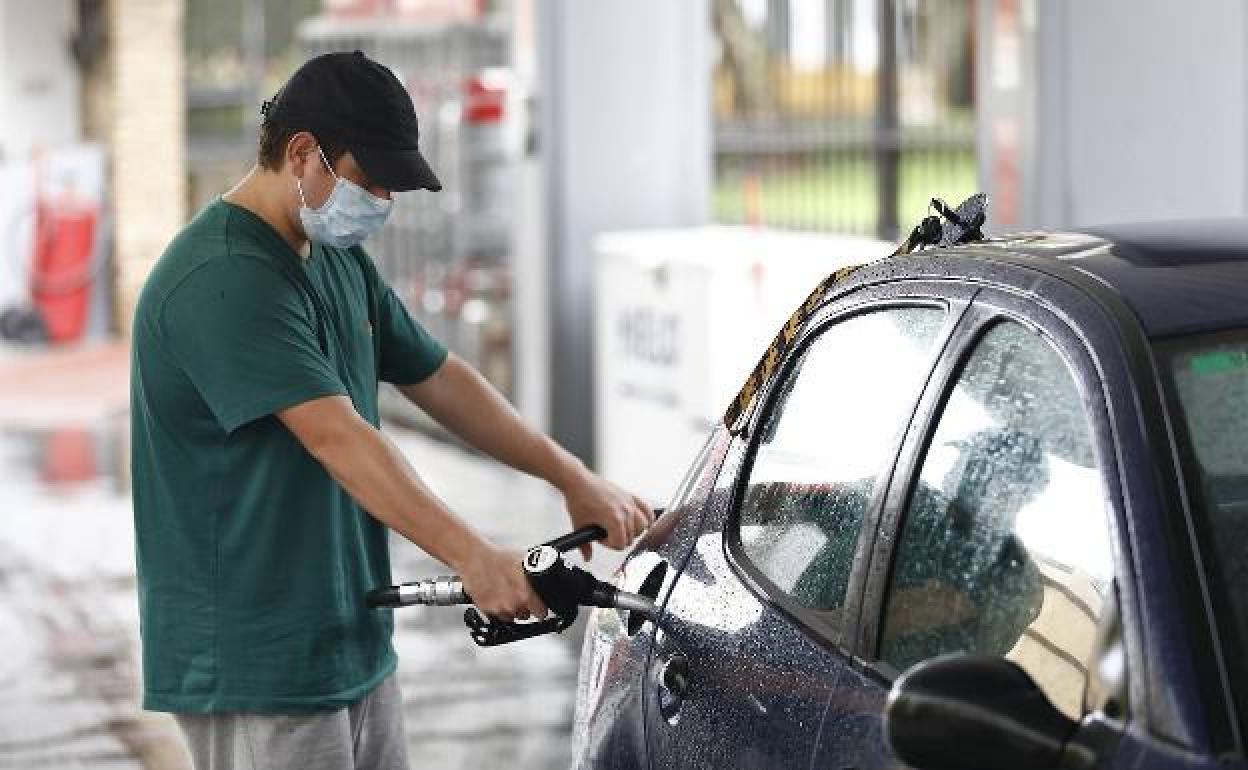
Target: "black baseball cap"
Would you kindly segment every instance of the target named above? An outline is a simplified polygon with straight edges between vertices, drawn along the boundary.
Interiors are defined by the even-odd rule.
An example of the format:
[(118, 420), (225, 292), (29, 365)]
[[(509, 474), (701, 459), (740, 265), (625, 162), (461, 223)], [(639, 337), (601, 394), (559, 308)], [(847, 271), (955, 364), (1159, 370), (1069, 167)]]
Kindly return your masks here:
[(441, 191), (442, 185), (418, 149), (418, 123), (410, 95), (390, 69), (368, 58), (360, 51), (322, 54), (304, 63), (273, 98), (262, 105), (261, 111), (266, 120), (278, 125), (308, 130), (322, 138), (346, 146), (370, 181), (390, 191), (422, 189)]

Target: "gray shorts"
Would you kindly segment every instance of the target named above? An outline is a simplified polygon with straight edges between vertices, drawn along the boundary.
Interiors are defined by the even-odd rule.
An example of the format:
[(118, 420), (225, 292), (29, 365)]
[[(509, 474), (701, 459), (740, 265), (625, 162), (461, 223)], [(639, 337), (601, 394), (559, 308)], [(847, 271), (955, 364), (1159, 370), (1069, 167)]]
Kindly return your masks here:
[(290, 715), (240, 713), (174, 714), (185, 736), (195, 770), (409, 770), (400, 691), (393, 673), (365, 698), (349, 707), (330, 712)]

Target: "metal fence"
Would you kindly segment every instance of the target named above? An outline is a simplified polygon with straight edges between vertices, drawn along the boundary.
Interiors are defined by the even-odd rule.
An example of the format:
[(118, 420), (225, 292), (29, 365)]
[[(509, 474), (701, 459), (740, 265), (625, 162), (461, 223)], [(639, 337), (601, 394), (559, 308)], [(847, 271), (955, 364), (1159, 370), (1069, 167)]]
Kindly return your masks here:
[(386, 279), (432, 334), (479, 368), (504, 393), (510, 392), (513, 369), (510, 314), (510, 193), (507, 177), (515, 171), (508, 154), (505, 115), (507, 90), (505, 68), (509, 62), (510, 31), (505, 17), (489, 15), (473, 22), (399, 23), (384, 17), (345, 21), (320, 16), (304, 22), (297, 33), (305, 56), (334, 51), (361, 50), (392, 68), (411, 94), (420, 119), (422, 151), (444, 184), (441, 193), (418, 192), (397, 196), (384, 230), (367, 244)]
[(714, 213), (719, 222), (864, 234), (895, 240), (901, 228), (922, 217), (931, 196), (959, 200), (977, 189), (972, 75), (973, 3), (968, 0), (712, 0), (713, 23), (720, 49), (714, 75), (715, 166)]
[(321, 0), (187, 0), (184, 25), (187, 89), (188, 207), (193, 213), (237, 181), (255, 160), (259, 103), (272, 94), (297, 63), (293, 37), (297, 22), (320, 11)]
[(481, 15), (464, 19), (420, 19), (397, 12), (397, 3), (366, 0), (326, 3), (321, 0), (188, 0), (186, 31), (188, 75), (188, 148), (190, 209), (195, 212), (238, 180), (254, 161), (261, 100), (270, 97), (306, 58), (323, 52), (361, 50), (393, 69), (410, 91), (420, 119), (422, 151), (445, 185), (441, 193), (416, 192), (398, 195), (384, 230), (365, 245), (408, 308), (436, 338), (478, 367), (504, 393), (510, 392), (513, 373), (508, 260), (510, 248), (509, 174), (515, 167), (508, 155), (508, 123), (502, 119), (509, 93), (504, 69), (510, 59), (508, 17), (488, 3), (476, 3)]

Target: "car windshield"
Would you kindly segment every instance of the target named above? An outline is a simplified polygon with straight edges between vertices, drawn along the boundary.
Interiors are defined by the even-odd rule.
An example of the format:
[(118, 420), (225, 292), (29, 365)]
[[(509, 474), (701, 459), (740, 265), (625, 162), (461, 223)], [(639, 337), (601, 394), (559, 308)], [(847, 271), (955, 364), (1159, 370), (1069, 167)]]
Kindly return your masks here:
[(1177, 426), (1190, 503), (1202, 544), (1203, 556), (1235, 693), (1242, 714), (1248, 706), (1248, 593), (1248, 330), (1241, 329), (1169, 340), (1159, 346), (1172, 406), (1182, 415)]

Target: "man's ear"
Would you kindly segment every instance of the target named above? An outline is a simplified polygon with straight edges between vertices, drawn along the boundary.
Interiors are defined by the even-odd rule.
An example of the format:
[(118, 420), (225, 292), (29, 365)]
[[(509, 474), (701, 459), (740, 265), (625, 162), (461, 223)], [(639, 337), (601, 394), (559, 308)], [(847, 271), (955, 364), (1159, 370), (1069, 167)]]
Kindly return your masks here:
[(294, 176), (302, 178), (307, 165), (310, 159), (316, 156), (318, 143), (314, 135), (306, 131), (301, 131), (294, 134), (288, 142), (285, 150), (284, 163), (288, 165)]

